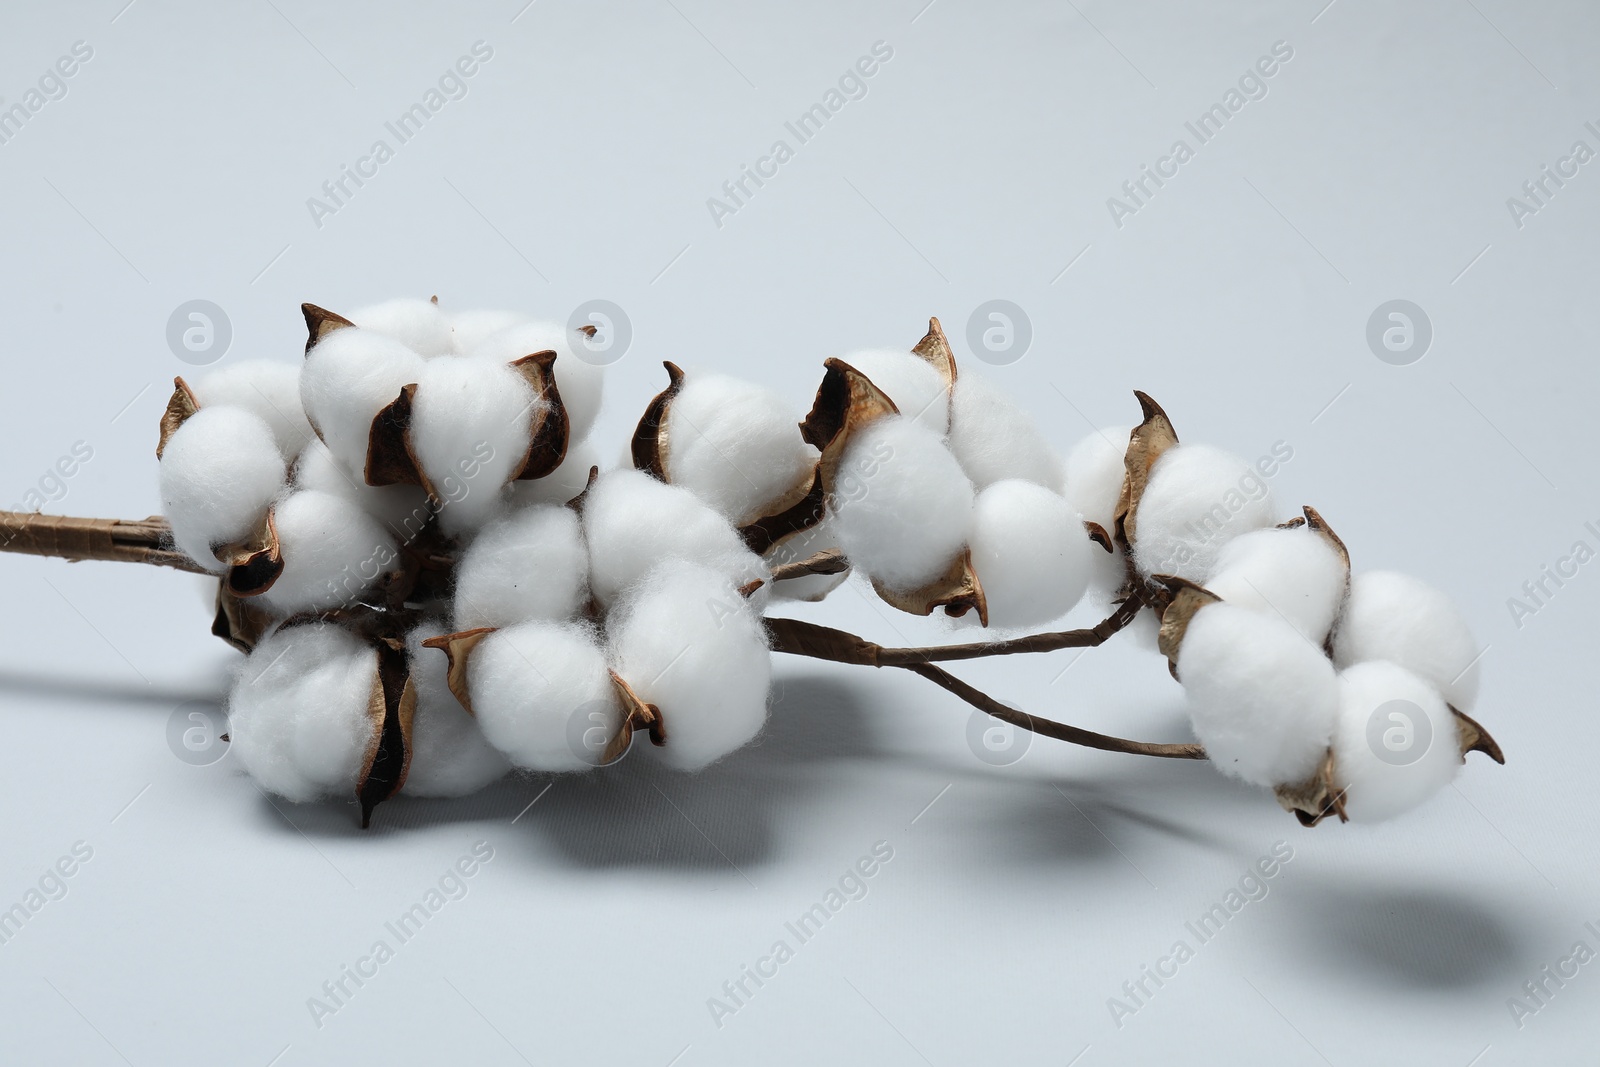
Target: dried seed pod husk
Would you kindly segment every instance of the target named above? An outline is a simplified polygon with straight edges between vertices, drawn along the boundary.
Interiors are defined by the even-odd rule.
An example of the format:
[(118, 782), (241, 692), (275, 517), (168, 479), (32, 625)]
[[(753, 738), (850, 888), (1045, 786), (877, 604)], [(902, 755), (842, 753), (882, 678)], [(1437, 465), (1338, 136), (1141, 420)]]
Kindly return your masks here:
[(675, 363), (664, 361), (664, 366), (669, 376), (669, 385), (650, 402), (637, 425), (631, 444), (631, 451), (634, 468), (645, 472), (662, 481), (667, 481), (665, 462), (666, 450), (668, 446), (666, 426), (667, 413), (672, 399), (681, 388), (685, 373)]
[(1101, 547), (1106, 553), (1115, 553), (1116, 549), (1110, 533), (1099, 523), (1088, 520), (1084, 520), (1083, 524), (1091, 541)]
[(174, 390), (160, 419), (160, 435), (156, 451), (158, 460), (162, 457), (168, 442), (172, 436), (185, 421), (199, 410), (200, 405), (191, 388), (182, 377), (174, 377)]
[(1464, 763), (1467, 754), (1473, 751), (1481, 752), (1498, 764), (1505, 765), (1505, 757), (1499, 745), (1483, 726), (1470, 716), (1451, 705), (1447, 705), (1455, 719), (1457, 729), (1458, 743)]
[(374, 808), (400, 791), (404, 784), (412, 753), (412, 732), (417, 696), (410, 674), (406, 646), (402, 640), (387, 638), (376, 643), (378, 665), (368, 709), (373, 725), (373, 733), (355, 791), (362, 810), (362, 829), (369, 828)]
[(1151, 469), (1164, 453), (1178, 442), (1178, 437), (1166, 414), (1159, 404), (1143, 392), (1135, 391), (1144, 416), (1143, 421), (1132, 431), (1125, 455), (1125, 479), (1114, 514), (1114, 528), (1112, 532), (1118, 544), (1130, 550), (1137, 540), (1136, 522), (1138, 507), (1148, 482)]
[(569, 445), (570, 423), (558, 390), (553, 368), (558, 353), (552, 350), (544, 350), (513, 361), (510, 365), (524, 377), (536, 397), (543, 400), (533, 408), (528, 453), (513, 480), (534, 480), (548, 476), (563, 462)]
[(257, 596), (269, 590), (283, 571), (284, 563), (273, 510), (270, 508), (251, 535), (242, 541), (214, 548), (213, 553), (218, 560), (228, 566), (222, 585), (232, 596), (245, 598)]
[(422, 487), (432, 498), (438, 499), (424, 472), (411, 444), (410, 428), (417, 384), (408, 384), (402, 388), (396, 399), (379, 411), (372, 421), (363, 480), (370, 486), (413, 485)]
[(484, 638), (496, 631), (497, 627), (481, 627), (438, 636), (422, 641), (423, 647), (443, 650), (447, 657), (447, 686), (466, 712), (474, 715), (467, 678), (468, 662), (471, 653)]
[(646, 730), (652, 743), (658, 747), (667, 744), (666, 727), (659, 708), (652, 704), (645, 703), (625, 680), (614, 671), (609, 671), (610, 678), (625, 712), (619, 731), (608, 743), (601, 756), (600, 765), (610, 764), (621, 758), (630, 746), (634, 732), (641, 729)]
[(1220, 598), (1196, 583), (1180, 577), (1161, 575), (1152, 579), (1171, 593), (1171, 599), (1162, 612), (1158, 640), (1158, 650), (1168, 658), (1170, 672), (1177, 678), (1177, 664), (1182, 642), (1194, 614), (1208, 604), (1220, 602)]
[(787, 506), (762, 517), (740, 528), (738, 532), (751, 551), (764, 555), (783, 541), (817, 525), (826, 514), (826, 494), (818, 468), (799, 497)]
[[(824, 362), (826, 371), (810, 413), (801, 425), (802, 436), (821, 452), (816, 475), (825, 500), (836, 488), (839, 469), (854, 436), (884, 417), (900, 414), (894, 402), (857, 369), (835, 357)], [(958, 617), (976, 609), (981, 623), (986, 626), (988, 613), (980, 582), (972, 566), (970, 550), (963, 550), (951, 563), (945, 574), (915, 590), (892, 590), (873, 580), (874, 589), (886, 603), (908, 613), (927, 616), (941, 606), (948, 615)]]
[(567, 502), (564, 506), (582, 516), (589, 494), (599, 477), (600, 470), (598, 466), (591, 466), (584, 489)]
[(302, 303), (301, 308), (307, 329), (307, 336), (305, 350), (308, 354), (312, 347), (330, 333), (338, 329), (353, 327), (354, 323), (342, 316), (310, 303)]
[(211, 632), (239, 651), (248, 654), (272, 626), (273, 616), (259, 607), (252, 600), (241, 598), (229, 591), (225, 581), (219, 580), (214, 618)]
[(934, 367), (943, 379), (947, 390), (952, 389), (957, 378), (957, 368), (952, 349), (937, 317), (930, 317), (928, 330), (924, 337), (914, 346), (911, 351)]
[(1331, 748), (1315, 773), (1304, 782), (1283, 784), (1276, 787), (1274, 791), (1277, 800), (1284, 809), (1293, 813), (1304, 827), (1314, 827), (1332, 814), (1342, 822), (1348, 821), (1344, 805), (1345, 795), (1343, 790), (1336, 786), (1334, 757)]

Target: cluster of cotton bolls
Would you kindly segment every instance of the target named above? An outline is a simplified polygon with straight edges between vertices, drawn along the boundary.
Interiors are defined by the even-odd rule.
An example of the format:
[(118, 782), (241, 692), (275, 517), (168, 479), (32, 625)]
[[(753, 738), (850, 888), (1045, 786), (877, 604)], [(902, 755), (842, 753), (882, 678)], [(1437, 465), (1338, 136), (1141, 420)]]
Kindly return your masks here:
[(1476, 698), (1478, 650), (1462, 614), (1444, 594), (1411, 576), (1378, 570), (1351, 575), (1349, 553), (1315, 510), (1280, 525), (1266, 481), (1277, 465), (1269, 456), (1254, 464), (1204, 444), (1179, 444), (1159, 408), (1141, 426), (1091, 435), (1070, 450), (1065, 464), (1084, 514), (1122, 535), (1133, 563), (1126, 588), (1157, 589), (1156, 602), (1170, 599), (1162, 625), (1162, 646), (1184, 688), (1193, 727), (1212, 761), (1226, 774), (1273, 789), (1312, 819), (1331, 811), (1360, 822), (1385, 820), (1419, 805), (1450, 781), (1481, 729), (1466, 717)]

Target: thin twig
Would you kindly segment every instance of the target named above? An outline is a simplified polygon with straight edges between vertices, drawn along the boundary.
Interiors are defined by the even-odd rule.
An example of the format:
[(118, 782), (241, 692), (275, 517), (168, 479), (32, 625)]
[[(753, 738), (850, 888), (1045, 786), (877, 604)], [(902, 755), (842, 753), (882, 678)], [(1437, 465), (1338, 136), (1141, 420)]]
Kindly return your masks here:
[(73, 561), (90, 560), (145, 563), (196, 573), (208, 573), (173, 547), (169, 523), (159, 516), (141, 520), (93, 519), (28, 512), (0, 511), (0, 551), (63, 558)]
[(776, 581), (811, 575), (837, 575), (849, 570), (851, 565), (847, 559), (838, 550), (825, 550), (801, 560), (780, 565), (771, 569), (770, 579)]

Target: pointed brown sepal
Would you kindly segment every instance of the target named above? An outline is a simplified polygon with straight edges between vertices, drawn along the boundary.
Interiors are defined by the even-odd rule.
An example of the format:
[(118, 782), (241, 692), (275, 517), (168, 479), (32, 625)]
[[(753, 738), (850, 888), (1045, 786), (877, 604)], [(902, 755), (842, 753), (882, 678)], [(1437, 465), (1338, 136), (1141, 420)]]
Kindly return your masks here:
[(981, 625), (986, 627), (988, 623), (987, 603), (978, 577), (972, 566), (970, 549), (963, 549), (943, 575), (919, 589), (908, 591), (893, 590), (882, 585), (877, 579), (873, 579), (874, 590), (885, 602), (898, 609), (912, 614), (928, 616), (937, 608), (942, 608), (947, 615), (958, 618), (975, 609)]
[(163, 456), (165, 448), (171, 437), (184, 422), (199, 410), (199, 404), (192, 390), (183, 378), (179, 376), (174, 378), (174, 390), (160, 419), (160, 435), (156, 451), (158, 460)]
[(1101, 547), (1108, 553), (1115, 553), (1115, 548), (1111, 536), (1101, 524), (1092, 521), (1084, 520), (1083, 524), (1091, 541)]
[(585, 486), (577, 495), (567, 502), (565, 506), (582, 516), (589, 492), (591, 491), (599, 476), (599, 466), (591, 466)]
[(1345, 792), (1335, 785), (1334, 759), (1330, 749), (1312, 776), (1304, 782), (1279, 785), (1274, 790), (1276, 798), (1284, 809), (1293, 813), (1304, 827), (1314, 827), (1329, 816), (1336, 816), (1341, 823), (1349, 820), (1345, 810)]
[(1334, 532), (1315, 508), (1307, 505), (1302, 508), (1308, 528), (1319, 535), (1335, 552), (1343, 562), (1348, 580), (1351, 566), (1350, 554), (1346, 545)]
[(356, 790), (362, 813), (361, 828), (369, 828), (374, 807), (401, 791), (407, 774), (412, 750), (412, 729), (417, 697), (410, 675), (407, 650), (403, 641), (391, 638), (377, 641), (377, 669), (369, 700), (368, 713), (373, 730)]
[(344, 317), (310, 303), (303, 303), (301, 306), (307, 329), (306, 353), (330, 333), (338, 329), (352, 327), (356, 324)]
[(472, 707), (467, 677), (468, 660), (471, 653), (482, 639), (495, 631), (496, 627), (481, 627), (427, 639), (422, 642), (423, 647), (443, 650), (447, 657), (447, 685), (462, 707), (470, 714), (475, 714)]
[(577, 328), (579, 332), (592, 339), (598, 333), (598, 327), (591, 323)]
[(254, 605), (252, 601), (240, 598), (228, 591), (225, 583), (219, 580), (216, 601), (216, 608), (211, 632), (237, 650), (248, 654), (272, 625), (272, 616)]
[(369, 442), (364, 472), (364, 480), (368, 486), (414, 485), (423, 487), (430, 496), (434, 494), (411, 445), (409, 432), (417, 384), (408, 384), (402, 388), (395, 400), (380, 410), (374, 418), (369, 431)]
[(554, 471), (565, 458), (569, 444), (570, 428), (569, 419), (558, 390), (553, 368), (557, 353), (551, 349), (513, 360), (510, 366), (524, 377), (536, 397), (540, 398), (531, 414), (529, 450), (513, 480), (533, 480), (545, 477)]
[(1464, 763), (1467, 754), (1473, 751), (1481, 752), (1498, 764), (1504, 765), (1506, 761), (1501, 748), (1484, 727), (1474, 719), (1451, 705), (1447, 705), (1455, 718), (1459, 745)]
[(216, 547), (213, 552), (218, 561), (228, 565), (222, 586), (233, 596), (246, 598), (259, 595), (270, 589), (282, 572), (284, 565), (273, 512), (270, 508), (259, 525), (248, 538), (238, 543)]
[(957, 369), (952, 349), (937, 317), (930, 317), (928, 330), (924, 337), (913, 347), (911, 351), (934, 367), (938, 371), (946, 386), (947, 390), (952, 388), (957, 378)]
[(667, 481), (667, 451), (669, 446), (666, 427), (669, 408), (672, 400), (680, 389), (684, 373), (678, 366), (666, 360), (664, 366), (669, 376), (669, 386), (652, 399), (637, 425), (631, 444), (631, 454), (634, 467), (662, 481)]
[(642, 729), (647, 730), (652, 743), (657, 746), (664, 746), (667, 740), (664, 721), (658, 708), (654, 705), (643, 702), (628, 683), (612, 670), (609, 676), (624, 711), (624, 715), (617, 734), (608, 743), (601, 756), (600, 765), (607, 765), (621, 758), (630, 746), (634, 731)]
[(1166, 414), (1159, 404), (1143, 392), (1134, 391), (1143, 412), (1143, 421), (1132, 431), (1124, 459), (1125, 477), (1114, 515), (1113, 533), (1119, 544), (1130, 548), (1136, 544), (1136, 519), (1138, 507), (1149, 478), (1151, 468), (1167, 450), (1178, 443), (1178, 437)]
[(825, 372), (811, 410), (800, 426), (802, 437), (824, 454), (818, 468), (822, 473), (825, 491), (831, 488), (840, 457), (851, 435), (886, 415), (898, 414), (898, 409), (890, 398), (857, 369), (837, 358), (829, 358), (824, 362)]
[(1158, 639), (1158, 649), (1168, 660), (1170, 669), (1176, 679), (1176, 669), (1180, 648), (1188, 627), (1195, 613), (1208, 604), (1221, 601), (1219, 597), (1190, 580), (1175, 576), (1162, 575), (1153, 577), (1152, 581), (1167, 589), (1173, 595), (1162, 613)]
[(749, 549), (759, 555), (763, 555), (782, 540), (813, 527), (821, 521), (825, 513), (826, 497), (819, 468), (813, 474), (802, 495), (788, 506), (740, 527), (739, 534)]

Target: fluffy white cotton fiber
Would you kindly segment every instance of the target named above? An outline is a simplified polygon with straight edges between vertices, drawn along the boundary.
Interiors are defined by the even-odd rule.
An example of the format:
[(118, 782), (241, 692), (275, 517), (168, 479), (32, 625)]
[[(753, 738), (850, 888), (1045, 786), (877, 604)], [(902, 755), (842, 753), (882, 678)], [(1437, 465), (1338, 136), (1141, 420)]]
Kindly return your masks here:
[(764, 724), (771, 666), (765, 634), (758, 615), (724, 574), (698, 565), (669, 562), (655, 570), (631, 592), (608, 623), (614, 668), (642, 700), (661, 709), (666, 731), (666, 745), (660, 752), (668, 764), (682, 770), (699, 770), (753, 739)]
[(726, 375), (689, 373), (671, 402), (665, 426), (667, 482), (688, 488), (739, 527), (768, 514), (768, 507), (793, 493), (797, 486), (809, 485), (819, 453), (799, 435), (799, 415), (771, 390)]
[(294, 466), (293, 483), (296, 488), (317, 490), (342, 497), (377, 518), (401, 541), (410, 540), (425, 525), (433, 513), (424, 490), (417, 486), (403, 485), (372, 487), (348, 472), (334, 460), (332, 454), (320, 440), (313, 438), (300, 455)]
[(382, 575), (393, 569), (399, 556), (395, 537), (376, 519), (345, 498), (314, 490), (292, 492), (278, 501), (274, 514), (284, 565), (281, 574), (260, 599), (272, 610), (285, 615), (300, 611), (328, 609), (353, 602)]
[(233, 406), (252, 412), (269, 425), (285, 462), (292, 462), (314, 435), (304, 413), (299, 388), (300, 365), (260, 360), (240, 361), (201, 376), (190, 384), (199, 406)]
[[(825, 516), (818, 524), (782, 540), (768, 551), (763, 559), (773, 568), (786, 564), (800, 562), (820, 552), (838, 549), (838, 539), (833, 528), (833, 518)], [(834, 575), (808, 575), (776, 582), (772, 586), (772, 596), (777, 598), (813, 602), (822, 600), (849, 577), (849, 571)]]
[(1216, 767), (1225, 773), (1257, 785), (1269, 786), (1304, 781), (1314, 773), (1324, 756), (1333, 731), (1340, 698), (1337, 677), (1325, 654), (1282, 619), (1224, 603), (1202, 606), (1190, 622), (1179, 652), (1177, 671), (1186, 693), (1193, 727)]
[(555, 351), (557, 355), (553, 368), (557, 388), (569, 419), (571, 443), (580, 442), (588, 436), (601, 405), (604, 377), (604, 366), (586, 361), (579, 353), (581, 340), (564, 326), (554, 322), (526, 321), (513, 325), (490, 336), (471, 351), (472, 358), (508, 363), (541, 351)]
[(541, 771), (574, 771), (596, 766), (605, 743), (620, 729), (623, 713), (608, 672), (606, 659), (591, 628), (582, 625), (532, 621), (496, 631), (483, 639), (470, 655), (467, 678), (474, 711), (485, 737), (517, 767)]
[(902, 415), (877, 420), (856, 434), (842, 458), (828, 499), (840, 545), (854, 565), (892, 589), (914, 590), (941, 575), (962, 550), (972, 529), (973, 491), (971, 483), (936, 433)]
[(1357, 574), (1334, 632), (1334, 661), (1341, 667), (1376, 659), (1390, 660), (1430, 681), (1452, 706), (1469, 713), (1478, 696), (1480, 651), (1463, 616), (1447, 595), (1417, 578), (1395, 572), (1373, 571)]
[(504, 627), (532, 619), (559, 621), (574, 617), (588, 600), (588, 559), (576, 512), (561, 505), (540, 505), (512, 512), (485, 527), (471, 542), (457, 564), (453, 620), (458, 631), (488, 626)]
[(523, 376), (506, 364), (449, 356), (432, 359), (423, 368), (413, 404), (410, 431), (410, 445), (437, 498), (442, 502), (441, 523), (451, 533), (477, 528), (499, 509), (505, 485), (521, 471), (531, 441), (531, 423), (542, 403)]
[(1115, 426), (1092, 432), (1077, 442), (1067, 454), (1064, 464), (1065, 472), (1064, 495), (1084, 519), (1099, 524), (1110, 534), (1114, 533), (1114, 515), (1125, 477), (1125, 456), (1132, 430), (1131, 426)]
[(444, 651), (422, 647), (421, 641), (441, 635), (444, 629), (433, 622), (416, 628), (407, 638), (410, 674), (417, 698), (412, 727), (412, 755), (402, 791), (408, 795), (427, 797), (456, 797), (473, 793), (508, 773), (510, 765), (504, 756), (487, 742), (474, 716), (468, 713), (449, 689), (447, 682), (448, 661)]
[(597, 448), (591, 440), (569, 445), (565, 456), (555, 470), (543, 478), (513, 482), (511, 488), (511, 502), (514, 507), (536, 504), (566, 504), (583, 492), (587, 485), (590, 471), (596, 467), (604, 467)]
[(451, 333), (451, 350), (458, 355), (469, 355), (492, 336), (523, 321), (525, 317), (515, 312), (496, 310), (482, 309), (457, 312), (449, 316)]
[(1213, 572), (1204, 586), (1228, 603), (1282, 616), (1313, 644), (1324, 644), (1344, 597), (1347, 577), (1345, 563), (1328, 541), (1304, 525), (1287, 529), (1272, 528), (1245, 533), (1227, 543), (1217, 555)]
[(950, 422), (949, 390), (941, 374), (928, 362), (904, 349), (869, 349), (853, 352), (843, 357), (843, 361), (861, 372), (892, 400), (902, 415), (928, 429), (941, 439), (948, 433)]
[(369, 715), (369, 701), (377, 670), (377, 652), (346, 630), (328, 623), (283, 628), (262, 640), (241, 666), (228, 701), (230, 750), (261, 788), (297, 803), (333, 794), (353, 795), (377, 726)]
[(1023, 627), (1047, 622), (1067, 613), (1082, 597), (1087, 587), (1093, 553), (1102, 551), (1090, 542), (1080, 518), (1062, 497), (1030, 481), (1013, 479), (996, 482), (977, 494), (970, 543), (973, 566), (985, 595), (990, 625), (997, 627)]
[(951, 393), (948, 447), (978, 490), (1005, 479), (1021, 479), (1058, 491), (1062, 481), (1062, 461), (1036, 427), (1031, 417), (990, 381), (965, 370), (957, 378)]
[(299, 378), (303, 409), (336, 460), (357, 479), (363, 481), (372, 421), (379, 411), (393, 402), (405, 385), (419, 383), (426, 360), (398, 341), (373, 331), (356, 328), (341, 328), (330, 333), (308, 352)]
[(1143, 574), (1171, 574), (1202, 582), (1211, 571), (1217, 554), (1232, 537), (1273, 524), (1273, 507), (1268, 485), (1244, 459), (1207, 445), (1180, 444), (1171, 448), (1154, 464), (1137, 512), (1134, 551), (1135, 563)]
[(1424, 679), (1390, 662), (1372, 661), (1355, 665), (1340, 673), (1341, 704), (1333, 744), (1336, 783), (1346, 788), (1345, 811), (1353, 822), (1377, 822), (1415, 808), (1449, 783), (1462, 765), (1455, 721), (1436, 689)]
[(244, 409), (225, 406), (205, 407), (188, 418), (168, 440), (159, 465), (162, 506), (178, 548), (199, 564), (218, 574), (226, 568), (212, 553), (212, 547), (237, 541), (252, 533), (283, 486), (288, 473), (268, 423)]
[(452, 341), (451, 322), (434, 301), (409, 298), (398, 298), (359, 309), (347, 317), (358, 326), (394, 339), (420, 355), (429, 357), (451, 352)]
[(589, 551), (591, 588), (600, 603), (609, 605), (630, 585), (640, 580), (658, 562), (672, 558), (708, 565), (738, 584), (767, 577), (766, 567), (759, 557), (749, 551), (729, 522), (686, 489), (664, 483), (633, 469), (617, 469), (601, 476), (585, 499), (582, 526)]

